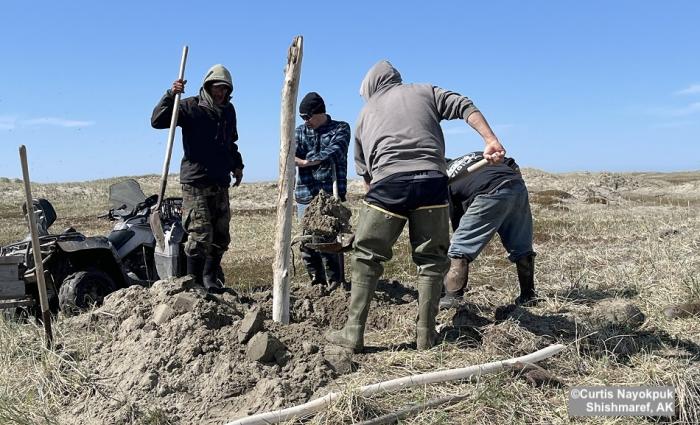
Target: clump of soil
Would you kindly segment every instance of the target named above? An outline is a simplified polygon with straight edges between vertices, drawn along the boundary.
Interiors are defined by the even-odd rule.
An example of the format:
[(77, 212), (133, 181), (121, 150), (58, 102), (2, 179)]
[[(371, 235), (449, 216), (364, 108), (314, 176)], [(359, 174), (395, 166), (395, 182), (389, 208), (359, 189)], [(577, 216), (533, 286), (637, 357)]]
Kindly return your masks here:
[(604, 300), (595, 305), (590, 315), (590, 320), (593, 325), (602, 328), (610, 328), (608, 327), (637, 329), (645, 322), (645, 316), (636, 305), (628, 301), (616, 299)]
[(302, 218), (301, 225), (307, 235), (308, 234), (325, 237), (334, 237), (341, 233), (351, 233), (350, 223), (351, 211), (341, 203), (341, 201), (321, 191), (311, 202), (306, 209)]
[[(190, 287), (187, 278), (156, 282), (150, 289), (134, 286), (116, 292), (107, 297), (102, 307), (67, 321), (68, 331), (103, 330), (106, 336), (82, 362), (102, 389), (87, 388), (76, 398), (68, 400), (62, 423), (128, 423), (143, 422), (156, 412), (173, 424), (219, 424), (250, 414), (305, 402), (338, 375), (323, 356), (322, 329), (307, 321), (282, 326), (269, 320), (259, 321), (243, 319), (256, 311), (251, 301), (229, 294), (213, 296)], [(271, 344), (270, 354), (259, 362), (250, 357), (267, 350), (263, 345), (251, 350), (251, 344)], [(253, 324), (260, 329), (254, 336), (242, 334), (251, 330)]]

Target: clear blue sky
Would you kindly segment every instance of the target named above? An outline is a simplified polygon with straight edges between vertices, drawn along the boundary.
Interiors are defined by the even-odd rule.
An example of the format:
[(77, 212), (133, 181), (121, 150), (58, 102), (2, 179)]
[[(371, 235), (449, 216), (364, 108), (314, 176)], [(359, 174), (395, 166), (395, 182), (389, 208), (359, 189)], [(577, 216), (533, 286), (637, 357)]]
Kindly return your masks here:
[[(104, 2), (88, 1), (3, 2), (0, 6), (2, 51), (0, 87), (0, 176), (21, 177), (17, 146), (28, 145), (32, 180), (44, 182), (87, 180), (116, 176), (160, 173), (168, 130), (153, 130), (149, 122), (152, 108), (176, 76), (182, 45), (189, 44), (190, 54), (186, 74), (189, 95), (196, 94), (206, 69), (219, 62), (230, 68), (235, 82), (233, 101), (238, 111), (240, 146), (246, 164), (245, 181), (277, 180), (280, 98), (286, 51), (294, 35), (304, 35), (304, 55), (299, 97), (314, 90), (324, 97), (331, 116), (353, 124), (362, 105), (357, 89), (366, 71), (379, 59), (389, 59), (408, 82), (428, 82), (469, 96), (483, 112), (510, 154), (522, 165), (550, 171), (593, 171), (700, 170), (700, 1), (601, 1), (385, 2), (141, 1)], [(459, 120), (444, 123), (448, 154), (453, 156), (482, 148), (480, 137)], [(182, 151), (178, 136), (170, 171), (178, 171)]]

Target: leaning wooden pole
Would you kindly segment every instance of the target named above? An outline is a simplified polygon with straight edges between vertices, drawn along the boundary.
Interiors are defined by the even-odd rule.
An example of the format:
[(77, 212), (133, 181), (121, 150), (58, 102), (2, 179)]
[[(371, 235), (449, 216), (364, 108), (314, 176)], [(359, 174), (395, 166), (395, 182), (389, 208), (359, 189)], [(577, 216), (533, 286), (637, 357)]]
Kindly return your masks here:
[(30, 231), (32, 248), (35, 266), (35, 271), (42, 314), (42, 319), (46, 335), (46, 344), (49, 349), (53, 344), (53, 338), (51, 324), (51, 318), (48, 301), (41, 251), (33, 205), (33, 200), (31, 190), (26, 149), (24, 145), (20, 145), (19, 152), (23, 175), (29, 229)]
[(281, 112), (281, 144), (279, 162), (278, 196), (275, 247), (275, 257), (273, 265), (273, 321), (289, 324), (289, 310), (290, 252), (292, 217), (293, 182), (295, 173), (294, 156), (296, 147), (294, 138), (295, 124), (295, 114), (303, 51), (303, 36), (296, 36), (289, 48), (282, 91)]

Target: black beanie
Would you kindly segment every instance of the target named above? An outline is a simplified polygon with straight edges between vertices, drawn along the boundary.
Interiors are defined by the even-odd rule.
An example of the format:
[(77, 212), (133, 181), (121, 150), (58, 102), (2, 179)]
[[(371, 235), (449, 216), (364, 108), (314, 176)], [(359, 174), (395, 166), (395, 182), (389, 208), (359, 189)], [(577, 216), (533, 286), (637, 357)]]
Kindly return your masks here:
[(325, 105), (324, 101), (318, 93), (314, 92), (310, 92), (303, 98), (299, 106), (299, 113), (311, 115), (326, 112)]

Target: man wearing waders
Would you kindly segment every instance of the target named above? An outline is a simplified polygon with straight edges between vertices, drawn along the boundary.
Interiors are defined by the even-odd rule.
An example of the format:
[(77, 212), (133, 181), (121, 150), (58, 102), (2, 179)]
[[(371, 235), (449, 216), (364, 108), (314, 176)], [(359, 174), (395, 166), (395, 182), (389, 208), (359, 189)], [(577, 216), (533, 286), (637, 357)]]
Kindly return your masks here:
[[(177, 125), (181, 127), (184, 153), (180, 169), (180, 180), (183, 198), (183, 225), (189, 235), (184, 248), (187, 259), (187, 273), (194, 276), (197, 282), (211, 292), (221, 292), (223, 288), (217, 276), (222, 256), (228, 248), (230, 241), (229, 227), (230, 217), (229, 195), (228, 190), (233, 174), (236, 187), (241, 183), (244, 165), (236, 143), (238, 136), (235, 110), (230, 101), (233, 85), (230, 73), (223, 65), (214, 65), (206, 74), (198, 95), (180, 101)], [(153, 128), (164, 129), (169, 127), (174, 105), (175, 94), (184, 92), (185, 80), (176, 80), (153, 110), (151, 121)]]
[(383, 263), (392, 258), (392, 249), (404, 226), (408, 222), (413, 261), (418, 265), (418, 287), (419, 301), (416, 331), (416, 345), (419, 350), (428, 349), (435, 344), (435, 318), (437, 314), (443, 278), (449, 266), (447, 251), (449, 244), (448, 217), (448, 192), (444, 140), (440, 124), (443, 119), (463, 119), (481, 135), (486, 145), (484, 150), (486, 159), (494, 163), (502, 160), (505, 151), (483, 116), (467, 97), (427, 84), (403, 84), (399, 73), (388, 61), (381, 61), (370, 68), (361, 85), (360, 94), (367, 101), (358, 118), (355, 133), (355, 161), (357, 174), (363, 177), (367, 190), (360, 213), (353, 244), (351, 296), (347, 321), (343, 329), (325, 334), (330, 343), (359, 351), (364, 348), (364, 333), (370, 302), (383, 269)]

